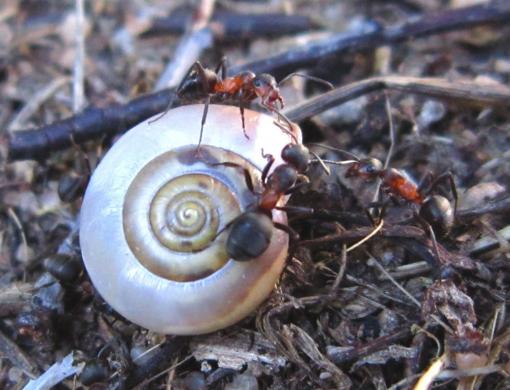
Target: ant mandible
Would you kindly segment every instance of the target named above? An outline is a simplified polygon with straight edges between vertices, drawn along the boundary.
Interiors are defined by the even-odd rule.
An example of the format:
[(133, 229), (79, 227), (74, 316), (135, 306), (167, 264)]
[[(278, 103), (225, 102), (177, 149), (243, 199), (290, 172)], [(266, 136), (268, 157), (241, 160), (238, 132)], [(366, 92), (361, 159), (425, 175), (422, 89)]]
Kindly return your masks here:
[(282, 197), (293, 192), (309, 181), (305, 174), (310, 162), (310, 151), (301, 144), (290, 143), (283, 148), (281, 156), (285, 163), (277, 166), (269, 176), (268, 173), (275, 160), (273, 156), (268, 154), (262, 154), (268, 161), (262, 172), (261, 179), (263, 191), (257, 194), (254, 189), (253, 181), (248, 171), (237, 164), (228, 162), (219, 163), (214, 165), (222, 165), (230, 167), (243, 169), (248, 189), (258, 195), (257, 203), (228, 223), (217, 235), (217, 236), (230, 227), (226, 245), (227, 252), (230, 258), (239, 261), (246, 261), (260, 256), (269, 246), (274, 228), (282, 230), (289, 234), (293, 239), (297, 239), (297, 233), (287, 226), (273, 221), (272, 216), (272, 209), (278, 209), (277, 205)]
[(333, 88), (332, 84), (316, 77), (295, 73), (290, 74), (278, 83), (272, 75), (264, 73), (257, 75), (250, 71), (244, 71), (230, 77), (226, 77), (226, 59), (224, 56), (214, 71), (203, 67), (198, 60), (191, 66), (183, 80), (177, 89), (176, 94), (182, 100), (194, 100), (205, 99), (198, 145), (200, 147), (202, 140), (204, 127), (211, 98), (215, 97), (223, 101), (230, 100), (237, 101), (240, 109), (243, 132), (246, 138), (250, 137), (246, 134), (244, 110), (253, 100), (259, 98), (262, 106), (271, 112), (276, 113), (278, 117), (284, 120), (289, 127), (288, 133), (294, 138), (291, 132), (292, 126), (289, 120), (280, 111), (284, 106), (284, 102), (279, 90), (279, 85), (293, 76), (301, 76), (326, 85), (330, 88)]
[[(352, 159), (344, 161), (337, 162), (326, 160), (322, 162), (327, 163), (341, 165), (349, 165), (345, 177), (357, 177), (366, 180), (381, 179), (381, 189), (392, 198), (402, 199), (419, 206), (419, 217), (426, 222), (441, 236), (447, 235), (453, 225), (457, 208), (458, 197), (456, 187), (453, 176), (451, 172), (445, 172), (432, 181), (428, 189), (424, 189), (422, 185), (418, 185), (406, 175), (403, 171), (393, 168), (384, 168), (382, 162), (375, 158), (367, 158), (361, 159), (351, 153), (335, 148), (330, 148), (347, 154)], [(449, 200), (441, 195), (430, 195), (432, 191), (438, 184), (447, 179), (454, 198), (454, 205), (453, 209)], [(326, 147), (323, 144), (318, 146)]]

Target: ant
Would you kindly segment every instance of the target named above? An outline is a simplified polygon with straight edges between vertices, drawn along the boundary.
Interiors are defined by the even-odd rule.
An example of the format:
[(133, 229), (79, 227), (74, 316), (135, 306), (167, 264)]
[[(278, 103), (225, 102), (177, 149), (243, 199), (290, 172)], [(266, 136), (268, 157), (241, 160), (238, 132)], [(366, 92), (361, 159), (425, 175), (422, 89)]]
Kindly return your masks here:
[[(324, 80), (311, 76), (295, 73), (290, 74), (278, 83), (272, 75), (264, 73), (258, 75), (250, 71), (244, 71), (230, 77), (226, 77), (226, 58), (224, 56), (214, 71), (203, 67), (198, 60), (191, 66), (186, 75), (177, 89), (176, 94), (180, 99), (191, 100), (205, 99), (198, 145), (200, 147), (203, 135), (203, 130), (206, 120), (209, 106), (212, 96), (222, 101), (231, 100), (237, 101), (239, 105), (244, 136), (249, 139), (245, 126), (244, 109), (254, 100), (259, 98), (262, 106), (271, 112), (275, 113), (292, 129), (291, 122), (279, 111), (284, 108), (284, 102), (279, 90), (279, 86), (293, 76), (301, 76), (326, 85), (330, 88), (333, 88), (332, 84)], [(167, 109), (162, 115), (164, 115), (172, 105), (171, 100)], [(293, 133), (288, 133), (294, 138)]]
[[(403, 171), (393, 168), (384, 168), (382, 162), (375, 158), (367, 158), (361, 159), (352, 153), (341, 150), (342, 149), (330, 148), (347, 154), (353, 159), (349, 160), (336, 162), (327, 160), (322, 162), (339, 165), (350, 165), (345, 175), (346, 178), (355, 177), (367, 180), (381, 179), (381, 189), (393, 199), (402, 199), (418, 206), (419, 210), (418, 215), (422, 221), (426, 222), (441, 236), (447, 235), (453, 225), (457, 207), (458, 196), (453, 176), (451, 172), (446, 172), (440, 175), (430, 184), (428, 189), (423, 189), (423, 183), (419, 186), (407, 176)], [(443, 196), (439, 195), (430, 195), (432, 191), (438, 184), (447, 179), (454, 198), (454, 205), (453, 209), (449, 200)], [(326, 147), (324, 144), (319, 146)]]
[(289, 226), (272, 221), (272, 209), (285, 209), (276, 206), (282, 197), (291, 193), (309, 182), (308, 177), (304, 174), (308, 168), (311, 160), (309, 155), (314, 155), (302, 144), (291, 143), (282, 148), (281, 157), (285, 163), (278, 165), (269, 176), (268, 173), (275, 160), (272, 155), (263, 153), (263, 157), (268, 161), (262, 172), (261, 179), (264, 190), (260, 193), (255, 192), (252, 178), (247, 169), (234, 163), (226, 162), (214, 164), (243, 169), (248, 189), (259, 196), (257, 203), (231, 221), (222, 229), (218, 232), (217, 237), (225, 230), (230, 228), (226, 246), (229, 257), (238, 261), (246, 261), (260, 256), (269, 246), (273, 231), (273, 227), (284, 231), (297, 241), (298, 235)]

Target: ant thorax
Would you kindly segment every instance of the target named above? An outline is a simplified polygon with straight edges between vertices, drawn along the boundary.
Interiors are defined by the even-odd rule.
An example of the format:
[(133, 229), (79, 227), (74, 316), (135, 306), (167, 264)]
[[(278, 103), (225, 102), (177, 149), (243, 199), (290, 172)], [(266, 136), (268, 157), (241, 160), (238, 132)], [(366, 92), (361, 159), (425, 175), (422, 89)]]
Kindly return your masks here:
[(383, 171), (382, 176), (382, 187), (384, 191), (402, 198), (413, 203), (420, 204), (423, 202), (423, 197), (420, 192), (418, 186), (413, 178), (412, 178), (404, 171), (393, 168), (390, 168)]

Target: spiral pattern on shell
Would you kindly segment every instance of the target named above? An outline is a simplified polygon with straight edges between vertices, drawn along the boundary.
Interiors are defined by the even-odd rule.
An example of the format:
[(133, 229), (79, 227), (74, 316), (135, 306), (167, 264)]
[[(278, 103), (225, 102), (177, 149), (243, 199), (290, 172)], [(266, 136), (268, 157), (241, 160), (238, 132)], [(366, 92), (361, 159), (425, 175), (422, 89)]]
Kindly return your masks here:
[[(208, 332), (233, 324), (249, 314), (270, 293), (282, 270), (287, 253), (288, 239), (286, 233), (275, 229), (268, 249), (259, 258), (243, 263), (231, 260), (226, 253), (227, 232), (218, 235), (227, 224), (257, 201), (257, 197), (247, 186), (243, 170), (219, 164), (225, 162), (235, 163), (247, 170), (260, 191), (260, 171), (266, 163), (261, 151), (275, 155), (278, 165), (280, 150), (292, 139), (274, 124), (272, 117), (246, 110), (246, 128), (250, 139), (244, 138), (238, 107), (210, 105), (204, 135), (204, 142), (198, 155), (193, 141), (197, 140), (203, 105), (191, 105), (172, 110), (157, 121), (141, 123), (123, 136), (112, 148), (95, 171), (87, 190), (82, 208), (80, 239), (85, 265), (97, 290), (110, 305), (129, 320), (155, 331), (173, 334), (196, 334)], [(273, 220), (286, 223), (285, 213), (274, 211)]]

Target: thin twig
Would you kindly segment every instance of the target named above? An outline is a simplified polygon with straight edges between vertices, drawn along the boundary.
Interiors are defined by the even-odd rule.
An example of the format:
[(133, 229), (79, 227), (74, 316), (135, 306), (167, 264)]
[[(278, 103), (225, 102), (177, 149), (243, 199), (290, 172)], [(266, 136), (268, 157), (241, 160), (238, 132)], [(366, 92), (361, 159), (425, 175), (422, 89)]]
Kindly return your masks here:
[(382, 218), (379, 223), (369, 234), (359, 241), (347, 248), (346, 252), (349, 252), (355, 249), (367, 241), (374, 236), (381, 230), (384, 225), (384, 221)]
[(82, 110), (86, 103), (84, 93), (84, 84), (85, 44), (84, 34), (85, 22), (85, 18), (83, 0), (75, 0), (76, 12), (76, 51), (73, 72), (73, 112), (76, 113)]
[[(237, 73), (246, 69), (258, 73), (267, 72), (275, 74), (279, 71), (286, 70), (282, 75), (313, 65), (328, 55), (337, 56), (348, 51), (360, 51), (387, 43), (401, 41), (410, 38), (469, 28), (477, 25), (505, 23), (510, 15), (510, 2), (499, 0), (487, 4), (452, 10), (437, 14), (430, 14), (404, 25), (371, 32), (365, 32), (356, 36), (341, 34), (332, 37), (325, 42), (319, 42), (308, 47), (308, 52), (301, 47), (290, 50), (276, 57), (231, 68), (230, 73)], [(35, 130), (28, 130), (22, 135), (10, 136), (9, 159), (42, 159), (55, 150), (59, 150), (70, 146), (69, 135), (74, 132), (79, 143), (102, 136), (125, 131), (130, 127), (164, 110), (173, 94), (173, 90), (164, 90), (157, 93), (140, 97), (125, 105), (115, 105), (102, 109), (90, 107), (80, 114)], [(393, 78), (375, 78), (343, 87), (341, 91), (337, 90), (325, 94), (327, 100), (319, 102), (328, 104), (321, 109), (308, 106), (318, 101), (313, 99), (288, 111), (290, 120), (298, 121), (314, 115), (336, 105), (374, 91), (385, 89), (399, 89), (409, 93), (418, 93), (445, 96), (444, 89), (422, 87), (420, 91), (413, 85), (398, 85)], [(493, 104), (505, 105), (510, 99), (510, 93), (494, 91), (489, 85), (482, 88), (476, 83), (472, 83), (457, 91), (461, 98)], [(453, 90), (449, 97), (457, 97)], [(407, 81), (424, 79), (407, 78)]]
[(414, 94), (450, 99), (458, 99), (462, 101), (469, 101), (481, 104), (505, 106), (510, 106), (510, 89), (502, 85), (496, 85), (467, 80), (450, 81), (440, 78), (422, 78), (407, 76), (386, 76), (370, 78), (349, 84), (305, 101), (283, 112), (291, 121), (298, 122), (318, 114), (338, 105), (366, 94), (378, 91), (397, 91)]
[(7, 129), (10, 132), (20, 131), (26, 124), (26, 123), (35, 112), (39, 109), (41, 105), (63, 87), (71, 80), (67, 77), (60, 77), (53, 80), (47, 85), (41, 89), (33, 96), (30, 99), (22, 109), (18, 113), (8, 126)]
[[(376, 258), (367, 251), (365, 251), (370, 259), (370, 263), (376, 266), (377, 269), (382, 273), (412, 302), (418, 307), (421, 308), (422, 304), (399, 283), (394, 279), (378, 261)], [(435, 315), (430, 316), (439, 324), (444, 327), (444, 329), (453, 334), (453, 329), (438, 317)]]
[(211, 30), (207, 25), (214, 9), (215, 0), (201, 0), (194, 14), (189, 30), (181, 40), (174, 53), (173, 60), (169, 63), (156, 84), (155, 91), (159, 91), (165, 88), (170, 88), (177, 87), (185, 76), (192, 64), (198, 60), (203, 50), (211, 46), (213, 39), (213, 35)]
[(342, 248), (340, 263), (340, 266), (337, 274), (335, 278), (335, 280), (330, 289), (331, 293), (335, 292), (342, 280), (345, 273), (346, 268), (347, 264), (347, 254), (346, 245), (344, 244), (343, 243)]
[[(466, 29), (476, 26), (486, 24), (495, 25), (499, 23), (507, 23), (510, 16), (510, 3), (506, 0), (496, 0), (486, 4), (478, 5), (427, 14), (418, 19), (412, 20), (401, 25), (384, 28), (376, 28), (356, 34), (339, 33), (310, 45), (297, 47), (272, 57), (251, 63), (249, 69), (256, 73), (268, 72), (280, 77), (299, 69), (313, 66), (328, 57), (340, 56), (349, 52), (356, 52), (392, 43), (396, 43), (419, 37), (423, 37), (444, 32)], [(235, 74), (245, 68), (241, 67), (233, 67), (230, 73)]]

